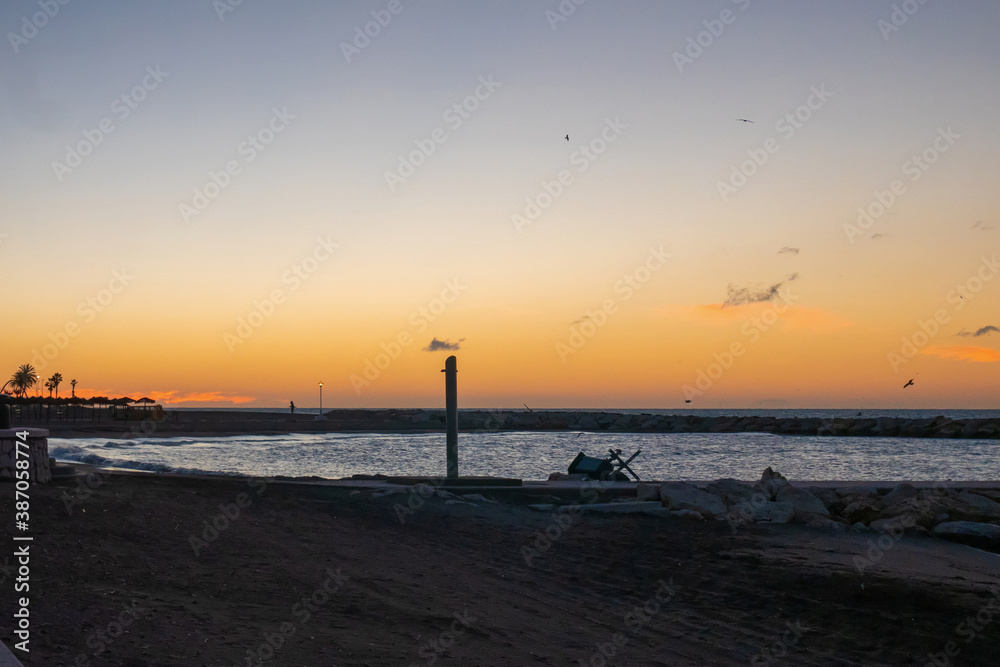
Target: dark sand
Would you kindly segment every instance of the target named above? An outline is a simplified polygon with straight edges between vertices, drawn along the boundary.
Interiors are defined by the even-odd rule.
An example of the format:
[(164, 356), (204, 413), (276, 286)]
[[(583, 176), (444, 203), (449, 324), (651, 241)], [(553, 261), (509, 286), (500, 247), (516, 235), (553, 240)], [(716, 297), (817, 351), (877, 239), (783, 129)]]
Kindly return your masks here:
[[(734, 534), (726, 523), (643, 516), (579, 516), (529, 567), (521, 550), (553, 523), (553, 514), (528, 510), (524, 495), (507, 496), (501, 504), (453, 504), (431, 497), (401, 524), (393, 505), (406, 505), (408, 494), (374, 497), (369, 489), (352, 495), (352, 488), (140, 475), (113, 475), (68, 511), (62, 496), (79, 488), (73, 481), (32, 488), (31, 654), (16, 653), (26, 665), (554, 665), (601, 664), (599, 648), (616, 653), (607, 665), (732, 665), (765, 664), (808, 665), (923, 665), (954, 641), (952, 665), (992, 665), (1000, 654), (1000, 602), (987, 591), (1000, 583), (1000, 556), (933, 539), (905, 537), (887, 547), (862, 577), (852, 559), (870, 550), (874, 535), (835, 535), (801, 526), (746, 526)], [(215, 518), (223, 530), (196, 556), (189, 540)], [(12, 515), (12, 485), (0, 486), (0, 516), (6, 524)], [(226, 527), (219, 505), (238, 502), (250, 503)], [(3, 609), (12, 609), (12, 576), (3, 575)], [(974, 632), (965, 622), (988, 610), (993, 621)], [(0, 637), (10, 647), (15, 641), (5, 612)], [(265, 662), (247, 661), (248, 650), (269, 657)], [(316, 595), (307, 619), (302, 598)], [(649, 616), (633, 615), (648, 601)], [(261, 651), (268, 637), (279, 647)], [(328, 572), (346, 579), (339, 588)]]

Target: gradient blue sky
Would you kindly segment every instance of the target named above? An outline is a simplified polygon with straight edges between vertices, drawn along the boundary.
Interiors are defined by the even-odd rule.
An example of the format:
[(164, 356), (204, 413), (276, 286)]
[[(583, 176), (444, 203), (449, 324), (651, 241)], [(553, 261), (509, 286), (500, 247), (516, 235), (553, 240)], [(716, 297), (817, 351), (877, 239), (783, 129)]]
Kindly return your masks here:
[[(264, 405), (311, 401), (315, 381), (322, 379), (334, 405), (418, 405), (438, 402), (442, 353), (422, 352), (432, 337), (461, 343), (466, 405), (518, 405), (524, 396), (544, 405), (670, 407), (682, 403), (683, 388), (736, 340), (750, 313), (713, 317), (729, 286), (767, 287), (796, 274), (797, 310), (698, 398), (700, 407), (751, 406), (764, 399), (806, 406), (995, 407), (1000, 336), (958, 337), (959, 331), (1000, 324), (1000, 280), (989, 283), (958, 313), (946, 295), (998, 249), (998, 227), (1000, 4), (929, 1), (886, 39), (877, 22), (890, 19), (894, 2), (603, 2), (588, 0), (554, 30), (546, 16), (559, 2), (401, 2), (402, 11), (348, 64), (340, 47), (389, 2), (244, 2), (221, 19), (210, 0), (176, 2), (72, 0), (15, 54), (8, 37), (0, 47), (0, 247), (10, 309), (0, 334), (0, 368), (23, 364), (69, 322), (82, 322), (82, 332), (41, 370), (80, 378), (83, 387), (112, 392), (200, 394)], [(642, 263), (650, 247), (663, 247), (672, 260), (581, 349), (564, 361), (556, 351), (580, 317), (614, 295), (614, 284)], [(961, 137), (864, 235), (851, 242), (843, 228), (901, 173), (902, 165), (949, 127)], [(359, 393), (351, 381), (399, 332), (413, 332), (408, 318), (457, 276), (470, 287), (408, 350)], [(887, 360), (906, 335), (942, 307), (950, 313), (948, 324), (900, 371)], [(510, 220), (564, 168), (575, 181), (535, 223), (518, 233)], [(210, 206), (187, 225), (178, 209), (234, 158), (243, 170)], [(385, 173), (440, 126), (448, 138), (394, 193), (386, 186)], [(223, 337), (275, 288), (288, 299), (246, 342), (230, 350)], [(723, 202), (716, 184), (772, 137), (781, 147), (737, 193)], [(51, 166), (105, 117), (117, 127), (60, 183)], [(93, 322), (83, 323), (77, 306), (125, 266), (136, 278)], [(276, 107), (295, 117), (252, 164), (241, 163), (240, 142), (267, 125)], [(313, 251), (317, 237), (339, 242), (338, 251), (293, 292), (281, 276)], [(573, 152), (599, 135), (608, 118), (627, 127), (585, 173), (573, 169)], [(112, 102), (141, 82), (148, 66), (170, 73), (124, 121), (114, 115)], [(481, 76), (502, 85), (456, 130), (443, 121), (443, 112), (475, 91)], [(679, 72), (674, 56), (727, 9), (735, 18), (695, 61)], [(783, 137), (775, 124), (822, 86), (833, 94), (793, 136)], [(0, 26), (6, 36), (39, 10), (37, 2), (12, 0), (0, 6)], [(903, 394), (898, 389), (916, 371), (929, 379)]]

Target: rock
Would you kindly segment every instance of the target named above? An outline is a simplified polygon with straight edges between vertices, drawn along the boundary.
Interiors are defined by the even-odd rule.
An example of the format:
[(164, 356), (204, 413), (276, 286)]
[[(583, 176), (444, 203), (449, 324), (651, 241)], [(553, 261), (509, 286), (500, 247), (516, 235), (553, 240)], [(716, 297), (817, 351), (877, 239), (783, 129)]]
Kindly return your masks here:
[(662, 506), (674, 510), (690, 509), (712, 517), (726, 514), (726, 507), (722, 500), (717, 496), (702, 490), (690, 484), (683, 482), (671, 482), (660, 485), (660, 495)]
[(854, 486), (850, 487), (836, 488), (836, 492), (843, 498), (846, 503), (861, 498), (878, 496), (878, 491), (876, 487), (872, 486)]
[(643, 501), (654, 501), (661, 500), (660, 495), (659, 484), (641, 483), (637, 485), (636, 495), (638, 500)]
[(791, 503), (783, 502), (765, 502), (752, 508), (752, 515), (754, 520), (760, 522), (766, 522), (778, 524), (788, 523), (795, 516), (795, 508)]
[(882, 498), (882, 502), (887, 508), (910, 499), (917, 498), (919, 494), (915, 487), (908, 483), (901, 483), (891, 490), (887, 495)]
[(670, 515), (678, 518), (689, 519), (704, 521), (704, 516), (700, 513), (696, 511), (692, 510), (685, 509), (683, 510), (671, 511)]
[(563, 512), (578, 511), (601, 513), (615, 513), (628, 514), (639, 513), (663, 516), (671, 514), (671, 510), (657, 503), (641, 501), (626, 501), (628, 502), (605, 503), (594, 503), (582, 505), (568, 506), (564, 506), (559, 509)]
[(456, 499), (450, 499), (445, 501), (445, 505), (458, 504), (463, 504), (473, 506), (476, 504), (469, 502), (465, 501)]
[(835, 490), (824, 487), (818, 487), (814, 486), (807, 489), (810, 493), (821, 501), (828, 510), (830, 510), (836, 506), (842, 506), (843, 504), (839, 495)]
[(853, 533), (865, 533), (872, 532), (870, 528), (863, 523), (857, 522), (852, 525), (849, 530)]
[(1000, 526), (984, 523), (959, 521), (942, 523), (934, 527), (933, 533), (939, 537), (969, 545), (975, 547), (1000, 553)]
[(775, 496), (776, 502), (787, 502), (793, 505), (797, 512), (822, 515), (829, 518), (830, 513), (824, 503), (818, 498), (804, 489), (799, 488), (788, 485), (779, 488)]
[(847, 521), (852, 524), (857, 522), (868, 523), (873, 520), (879, 518), (879, 514), (884, 508), (880, 499), (869, 497), (862, 497), (849, 502), (841, 512), (841, 516)]
[(558, 481), (563, 478), (563, 473), (559, 472), (553, 472), (548, 476), (547, 480), (550, 481)]
[(902, 535), (907, 528), (917, 525), (913, 515), (905, 515), (897, 517), (877, 519), (871, 522), (870, 528), (876, 532), (887, 533), (895, 535)]
[(460, 498), (482, 502), (496, 503), (497, 501), (487, 498), (480, 494), (464, 494)]
[(585, 415), (580, 417), (577, 423), (573, 428), (576, 430), (590, 431), (599, 430), (600, 426), (596, 419), (588, 415)]
[(533, 510), (538, 511), (546, 512), (551, 511), (555, 508), (555, 504), (541, 503), (527, 505), (528, 508)]
[(787, 479), (779, 473), (768, 467), (763, 472), (760, 480), (755, 484), (754, 489), (762, 492), (771, 500), (775, 499), (776, 495), (781, 488), (788, 485)]
[(753, 485), (730, 478), (718, 480), (707, 485), (706, 490), (722, 499), (727, 506), (731, 506), (749, 500), (755, 492)]
[(990, 499), (980, 495), (966, 491), (962, 491), (958, 496), (959, 500), (977, 509), (983, 517), (994, 518), (1000, 518), (1000, 504)]

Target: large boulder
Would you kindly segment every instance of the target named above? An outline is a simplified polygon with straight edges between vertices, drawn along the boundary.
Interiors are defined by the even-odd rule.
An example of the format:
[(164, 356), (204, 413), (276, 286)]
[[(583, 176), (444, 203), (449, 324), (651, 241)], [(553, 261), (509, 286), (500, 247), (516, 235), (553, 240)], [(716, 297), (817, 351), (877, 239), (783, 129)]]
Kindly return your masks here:
[(674, 510), (690, 509), (708, 517), (720, 516), (726, 514), (726, 507), (722, 500), (717, 496), (702, 490), (690, 484), (683, 482), (670, 482), (660, 486), (660, 495), (662, 506)]
[(753, 485), (730, 478), (718, 480), (707, 485), (706, 490), (711, 493), (721, 498), (724, 503), (728, 506), (735, 505), (748, 500), (755, 494)]
[(880, 499), (876, 497), (860, 497), (849, 501), (841, 512), (841, 516), (849, 523), (853, 524), (858, 522), (869, 523), (873, 520), (878, 518), (884, 507)]
[(762, 522), (767, 522), (779, 524), (788, 523), (795, 515), (795, 508), (791, 503), (785, 502), (767, 502), (751, 505), (751, 515), (755, 521)]
[(907, 500), (913, 499), (918, 497), (918, 490), (912, 485), (908, 483), (901, 483), (895, 487), (885, 496), (881, 500), (886, 507), (892, 507), (892, 506)]
[(993, 524), (963, 521), (940, 523), (932, 529), (934, 534), (940, 537), (975, 547), (1000, 553), (1000, 526)]
[(830, 513), (826, 506), (821, 500), (805, 489), (787, 485), (779, 488), (775, 496), (776, 502), (786, 502), (791, 504), (798, 513), (817, 514), (825, 517), (829, 517)]
[(764, 470), (760, 479), (755, 485), (754, 489), (761, 492), (770, 500), (774, 500), (778, 492), (781, 488), (789, 486), (787, 479), (779, 473), (769, 467)]
[(824, 487), (813, 486), (807, 489), (810, 493), (821, 501), (827, 509), (833, 511), (834, 508), (843, 507), (843, 503), (841, 497), (835, 490)]
[(975, 507), (983, 517), (992, 518), (1000, 518), (1000, 504), (990, 499), (980, 495), (966, 491), (962, 491), (958, 496), (958, 500), (972, 507)]

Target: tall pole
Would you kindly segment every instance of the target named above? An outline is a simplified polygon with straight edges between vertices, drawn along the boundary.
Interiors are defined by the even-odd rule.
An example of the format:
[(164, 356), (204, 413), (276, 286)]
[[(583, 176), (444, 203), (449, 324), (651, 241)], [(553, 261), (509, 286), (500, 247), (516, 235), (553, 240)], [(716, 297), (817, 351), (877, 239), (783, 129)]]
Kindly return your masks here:
[(319, 416), (322, 417), (322, 392), (323, 382), (319, 382), (319, 395), (320, 403), (319, 412)]
[(446, 438), (447, 460), (447, 478), (458, 478), (458, 440), (457, 417), (457, 358), (453, 355), (446, 358), (446, 368), (442, 371), (446, 376), (445, 380), (446, 398)]

